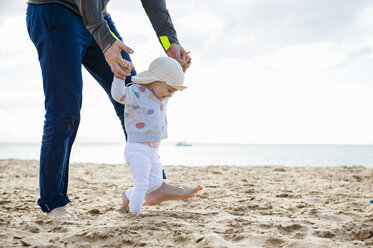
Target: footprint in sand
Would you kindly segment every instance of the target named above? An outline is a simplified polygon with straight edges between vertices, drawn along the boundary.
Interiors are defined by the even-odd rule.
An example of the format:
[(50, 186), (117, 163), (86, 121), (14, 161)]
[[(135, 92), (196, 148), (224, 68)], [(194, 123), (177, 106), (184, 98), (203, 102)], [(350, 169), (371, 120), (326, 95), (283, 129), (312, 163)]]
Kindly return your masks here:
[(92, 215), (98, 215), (102, 214), (100, 210), (96, 208), (92, 209), (87, 212)]
[(306, 235), (306, 233), (301, 232), (297, 232), (293, 234), (293, 236), (292, 234), (290, 238), (295, 239), (304, 239)]
[(362, 228), (355, 232), (355, 233), (354, 237), (359, 240), (363, 241), (372, 237), (373, 235), (372, 231), (368, 228)]
[(24, 229), (32, 233), (39, 233), (41, 231), (41, 227), (39, 225), (32, 223), (27, 223), (24, 227)]
[(295, 223), (294, 224), (288, 225), (278, 225), (277, 227), (279, 231), (282, 235), (286, 235), (290, 236), (290, 234), (292, 238), (298, 239), (302, 239), (306, 234), (309, 228), (308, 228), (305, 226)]
[(296, 223), (289, 225), (281, 225), (281, 223), (278, 227), (279, 230), (283, 232), (289, 233), (290, 231), (290, 233), (298, 230), (305, 230), (308, 228), (304, 226)]
[(321, 238), (331, 238), (335, 237), (335, 233), (329, 230), (315, 230), (317, 231), (313, 231), (312, 235), (313, 233), (313, 235), (318, 237)]
[(282, 247), (283, 244), (287, 242), (283, 239), (278, 237), (274, 237), (272, 236), (268, 238), (265, 243), (267, 244), (265, 245), (268, 245), (272, 247), (274, 246), (275, 247)]

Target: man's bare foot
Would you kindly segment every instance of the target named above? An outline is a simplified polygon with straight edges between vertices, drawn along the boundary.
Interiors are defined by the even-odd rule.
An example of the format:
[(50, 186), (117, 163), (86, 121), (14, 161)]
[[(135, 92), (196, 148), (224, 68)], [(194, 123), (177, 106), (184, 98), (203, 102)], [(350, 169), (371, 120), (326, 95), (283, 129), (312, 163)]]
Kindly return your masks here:
[(46, 213), (46, 216), (50, 218), (57, 219), (75, 220), (79, 220), (75, 214), (68, 210), (67, 209), (64, 205), (63, 207), (58, 207), (54, 209), (49, 212)]
[(124, 190), (122, 193), (122, 199), (121, 210), (126, 213), (129, 211), (129, 201), (126, 195), (126, 193)]
[(163, 182), (160, 188), (150, 193), (145, 196), (145, 203), (150, 206), (159, 204), (162, 202), (170, 200), (178, 200), (191, 198), (199, 191), (203, 189), (200, 185), (194, 188), (181, 188), (170, 185)]

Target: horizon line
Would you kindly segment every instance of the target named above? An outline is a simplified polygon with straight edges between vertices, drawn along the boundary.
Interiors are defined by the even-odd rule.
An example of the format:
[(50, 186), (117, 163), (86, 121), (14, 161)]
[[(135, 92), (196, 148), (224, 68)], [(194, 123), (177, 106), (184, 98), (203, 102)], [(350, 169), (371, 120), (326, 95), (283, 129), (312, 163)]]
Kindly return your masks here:
[[(373, 144), (373, 143), (249, 143), (235, 142), (237, 143), (231, 142), (186, 142), (184, 143), (195, 145), (363, 145), (372, 146)], [(87, 141), (79, 142), (79, 141), (74, 143), (74, 145), (121, 145), (125, 143), (114, 141), (103, 141), (99, 142), (95, 141)], [(18, 145), (41, 145), (41, 141), (39, 142), (29, 141), (31, 142), (24, 142), (13, 141), (9, 142), (0, 142), (0, 145), (7, 145), (11, 144)], [(172, 142), (162, 142), (162, 144), (169, 145), (174, 145), (181, 141), (174, 141)]]

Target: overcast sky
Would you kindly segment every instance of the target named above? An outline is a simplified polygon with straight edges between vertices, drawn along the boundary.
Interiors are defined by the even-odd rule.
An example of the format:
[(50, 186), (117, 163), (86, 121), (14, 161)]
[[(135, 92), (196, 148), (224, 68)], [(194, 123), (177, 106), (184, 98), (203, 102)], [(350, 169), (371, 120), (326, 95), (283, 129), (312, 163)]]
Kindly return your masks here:
[[(192, 53), (193, 63), (186, 75), (187, 90), (175, 94), (168, 104), (169, 142), (184, 140), (190, 142), (251, 143), (373, 144), (373, 2), (361, 0), (274, 0), (186, 1), (168, 0), (167, 4), (181, 44)], [(39, 142), (42, 133), (44, 110), (41, 74), (36, 51), (27, 34), (25, 22), (26, 1), (0, 1), (0, 142)], [(108, 9), (126, 44), (136, 51), (132, 58), (138, 72), (144, 71), (153, 59), (164, 54), (147, 17), (142, 8), (140, 1), (111, 0)], [(84, 80), (82, 117), (77, 142), (121, 142), (123, 136), (119, 122), (107, 97), (92, 77), (83, 69)]]

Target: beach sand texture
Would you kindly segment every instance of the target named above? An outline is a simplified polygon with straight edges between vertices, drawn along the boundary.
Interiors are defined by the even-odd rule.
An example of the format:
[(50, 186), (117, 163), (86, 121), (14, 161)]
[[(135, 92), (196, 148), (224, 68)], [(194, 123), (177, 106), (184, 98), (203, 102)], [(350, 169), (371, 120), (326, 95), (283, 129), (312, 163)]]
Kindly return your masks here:
[(264, 166), (246, 167), (224, 166), (196, 167), (174, 166), (165, 166), (168, 183), (184, 187), (190, 187), (200, 184), (205, 188), (192, 199), (181, 201), (169, 201), (156, 206), (144, 206), (142, 215), (124, 214), (119, 211), (121, 191), (133, 185), (127, 165), (76, 163), (70, 164), (70, 174), (69, 195), (72, 202), (68, 206), (74, 209), (81, 219), (77, 222), (52, 220), (44, 217), (36, 204), (38, 197), (38, 161), (24, 160), (0, 160), (0, 247), (38, 246), (42, 247), (245, 247), (373, 247), (373, 204), (369, 204), (369, 200), (373, 198), (373, 169), (361, 167), (298, 167)]

